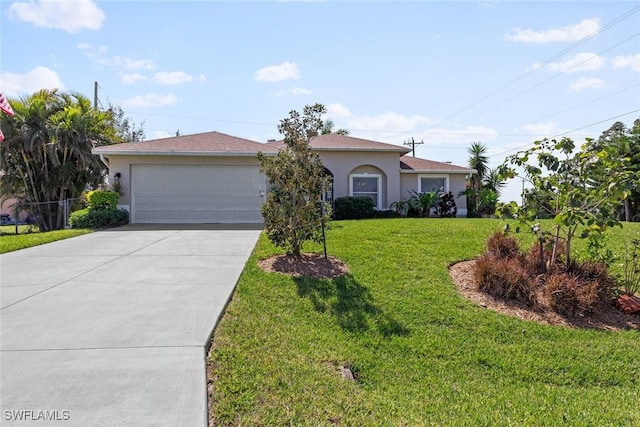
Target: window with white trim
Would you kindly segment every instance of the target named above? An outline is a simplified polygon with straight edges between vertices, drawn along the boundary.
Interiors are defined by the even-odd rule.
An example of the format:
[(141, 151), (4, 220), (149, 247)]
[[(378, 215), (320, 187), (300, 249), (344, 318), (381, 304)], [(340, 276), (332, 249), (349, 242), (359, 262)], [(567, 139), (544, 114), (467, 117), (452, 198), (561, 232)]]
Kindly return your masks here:
[(442, 192), (449, 192), (449, 175), (419, 175), (419, 187), (418, 191), (421, 193), (427, 193), (433, 191), (437, 193)]
[(350, 196), (355, 197), (369, 197), (373, 202), (375, 209), (380, 209), (382, 204), (381, 199), (381, 175), (371, 174), (350, 174)]

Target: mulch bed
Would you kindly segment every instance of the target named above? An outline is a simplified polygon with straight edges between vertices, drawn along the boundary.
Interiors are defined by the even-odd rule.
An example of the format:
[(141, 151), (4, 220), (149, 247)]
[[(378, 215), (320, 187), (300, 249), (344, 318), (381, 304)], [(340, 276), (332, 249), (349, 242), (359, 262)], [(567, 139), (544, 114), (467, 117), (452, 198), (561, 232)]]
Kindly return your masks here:
[(278, 255), (259, 261), (259, 266), (264, 270), (268, 272), (274, 272), (289, 275), (295, 277), (305, 277), (318, 279), (339, 277), (348, 273), (348, 267), (342, 261), (337, 258), (330, 256), (324, 257), (322, 254), (308, 253), (297, 257), (282, 255)]
[(613, 302), (608, 306), (598, 308), (587, 315), (570, 317), (558, 314), (543, 306), (535, 309), (517, 301), (499, 299), (478, 290), (474, 277), (475, 260), (457, 262), (449, 267), (450, 274), (460, 294), (482, 307), (525, 320), (538, 322), (550, 325), (556, 325), (573, 328), (586, 328), (615, 331), (632, 329), (640, 330), (640, 315), (623, 313)]

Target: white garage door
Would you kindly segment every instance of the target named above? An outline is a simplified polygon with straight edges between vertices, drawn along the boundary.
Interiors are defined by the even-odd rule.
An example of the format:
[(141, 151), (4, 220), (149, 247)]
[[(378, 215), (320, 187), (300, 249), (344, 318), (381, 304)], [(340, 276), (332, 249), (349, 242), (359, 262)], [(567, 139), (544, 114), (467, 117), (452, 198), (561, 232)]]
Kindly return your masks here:
[(132, 165), (132, 195), (131, 222), (137, 223), (262, 223), (261, 208), (266, 181), (257, 166), (197, 166), (175, 165)]

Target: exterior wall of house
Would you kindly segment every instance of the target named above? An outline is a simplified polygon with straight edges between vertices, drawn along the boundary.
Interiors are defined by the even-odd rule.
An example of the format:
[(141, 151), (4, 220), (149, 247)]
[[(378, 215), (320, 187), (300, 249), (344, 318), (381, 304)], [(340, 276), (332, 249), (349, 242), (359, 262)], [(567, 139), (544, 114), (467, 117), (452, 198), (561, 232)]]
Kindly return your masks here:
[(259, 163), (256, 156), (165, 156), (135, 156), (111, 155), (109, 158), (109, 172), (108, 183), (113, 184), (116, 172), (121, 174), (120, 180), (122, 184), (123, 192), (119, 200), (119, 207), (129, 210), (131, 203), (131, 175), (132, 165), (208, 165), (213, 166), (217, 165), (224, 166), (233, 165), (258, 166)]
[(465, 216), (467, 211), (466, 196), (458, 196), (458, 194), (466, 189), (466, 174), (444, 173), (435, 173), (405, 172), (401, 174), (401, 196), (398, 200), (402, 198), (406, 198), (410, 197), (410, 190), (419, 191), (419, 180), (421, 176), (427, 176), (431, 175), (439, 177), (446, 176), (448, 177), (449, 187), (448, 191), (450, 191), (454, 194), (456, 205), (458, 209), (458, 216)]
[(333, 174), (334, 190), (334, 198), (349, 196), (350, 192), (350, 174), (364, 174), (381, 175), (382, 197), (382, 209), (388, 209), (390, 204), (400, 198), (400, 185), (399, 160), (400, 154), (396, 152), (330, 151), (318, 151), (324, 166)]

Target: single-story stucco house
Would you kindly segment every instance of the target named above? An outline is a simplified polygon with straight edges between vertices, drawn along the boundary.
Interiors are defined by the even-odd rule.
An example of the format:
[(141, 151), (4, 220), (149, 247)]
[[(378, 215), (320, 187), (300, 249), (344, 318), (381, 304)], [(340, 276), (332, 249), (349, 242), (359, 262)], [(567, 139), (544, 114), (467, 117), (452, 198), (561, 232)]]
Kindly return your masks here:
[[(257, 152), (275, 156), (282, 145), (282, 141), (259, 142), (215, 132), (208, 132), (153, 140), (98, 147), (93, 150), (109, 167), (109, 182), (119, 181), (123, 189), (118, 206), (129, 211), (131, 223), (262, 223), (260, 208), (266, 197), (267, 183), (259, 168)], [(410, 190), (424, 192), (442, 188), (456, 195), (465, 189), (467, 177), (476, 171), (469, 168), (406, 156), (410, 150), (406, 147), (336, 134), (328, 134), (311, 138), (310, 145), (320, 156), (328, 174), (333, 177), (333, 188), (328, 197), (332, 199), (345, 196), (371, 196), (377, 209), (388, 209), (393, 202), (410, 196)], [(459, 215), (466, 215), (466, 197), (455, 197)]]

